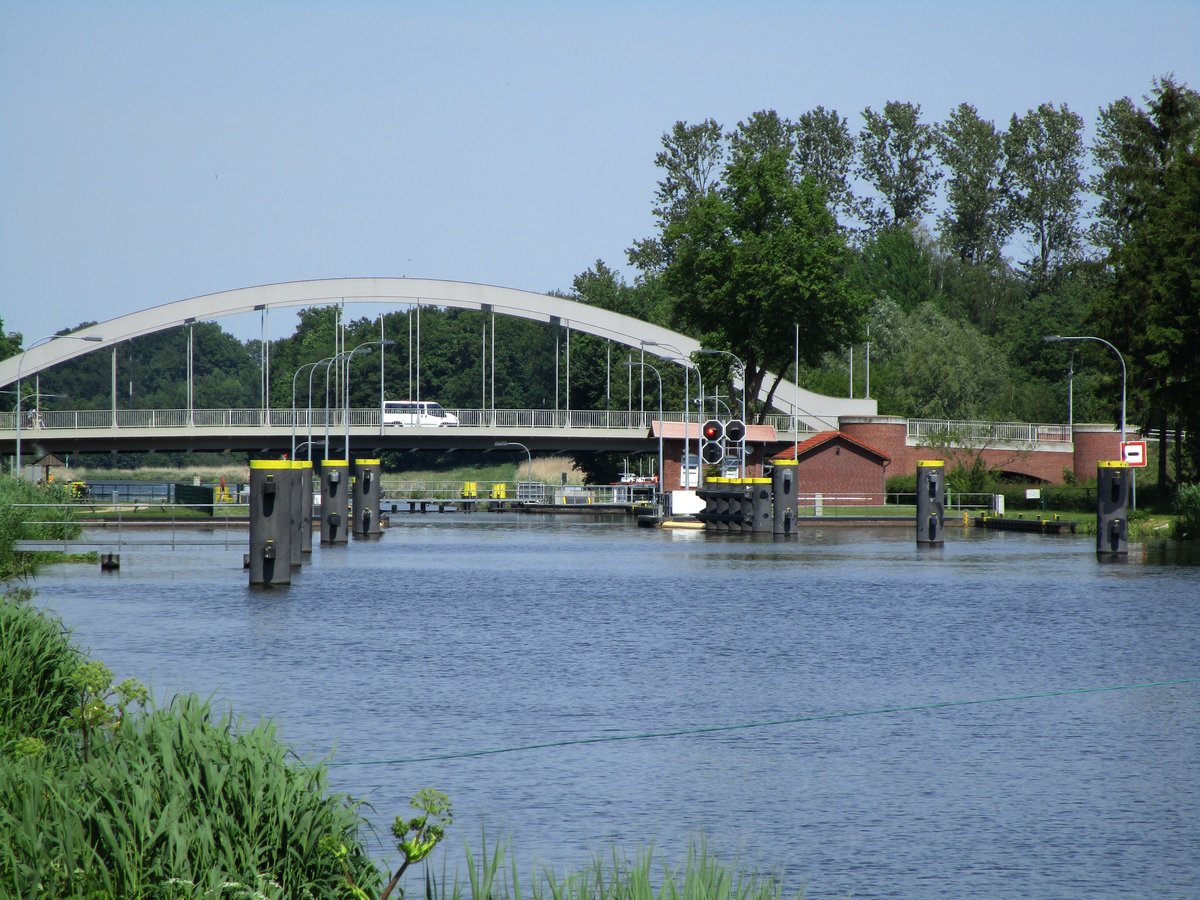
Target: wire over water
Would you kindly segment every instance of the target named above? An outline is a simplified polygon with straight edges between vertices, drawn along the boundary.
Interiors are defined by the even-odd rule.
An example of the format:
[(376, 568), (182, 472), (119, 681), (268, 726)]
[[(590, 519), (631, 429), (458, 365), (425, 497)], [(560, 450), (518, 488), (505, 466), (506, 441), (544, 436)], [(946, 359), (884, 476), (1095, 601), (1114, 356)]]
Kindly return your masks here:
[(1171, 680), (1045, 691), (1015, 695), (942, 701), (932, 703), (842, 711), (761, 721), (626, 734), (589, 737), (494, 748), (378, 760), (325, 761), (326, 766), (366, 766), (395, 765), (454, 760), (572, 746), (677, 737), (792, 725), (859, 717), (925, 711), (977, 705), (1028, 701), (1059, 697), (1171, 686), (1200, 684), (1200, 677)]

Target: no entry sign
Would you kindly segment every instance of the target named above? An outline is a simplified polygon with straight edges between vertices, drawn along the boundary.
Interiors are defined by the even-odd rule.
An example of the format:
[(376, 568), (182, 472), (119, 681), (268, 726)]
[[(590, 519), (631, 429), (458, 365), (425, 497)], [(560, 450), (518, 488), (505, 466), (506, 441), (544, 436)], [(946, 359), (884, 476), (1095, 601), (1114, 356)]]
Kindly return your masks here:
[(1121, 443), (1122, 460), (1131, 467), (1145, 467), (1147, 464), (1147, 445), (1146, 441), (1129, 441)]

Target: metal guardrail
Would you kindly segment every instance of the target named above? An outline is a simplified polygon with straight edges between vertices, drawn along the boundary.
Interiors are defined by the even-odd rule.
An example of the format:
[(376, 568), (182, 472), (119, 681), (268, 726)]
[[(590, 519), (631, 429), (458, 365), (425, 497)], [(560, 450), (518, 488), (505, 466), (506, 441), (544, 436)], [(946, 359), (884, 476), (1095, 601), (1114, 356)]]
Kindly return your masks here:
[[(17, 537), (13, 549), (22, 552), (53, 551), (68, 553), (104, 550), (119, 553), (123, 548), (200, 546), (233, 549), (244, 547), (249, 523), (249, 508), (247, 503), (212, 504), (212, 518), (178, 517), (178, 510), (195, 510), (195, 504), (178, 504), (134, 502), (108, 502), (94, 498), (85, 503), (37, 504), (13, 504), (26, 509), (76, 513), (83, 509), (107, 515), (102, 522), (76, 518), (66, 524), (61, 516), (55, 519), (31, 518), (21, 521), (22, 529), (37, 526), (59, 527), (68, 524), (93, 529), (94, 534), (83, 537), (30, 539)], [(124, 518), (127, 514), (151, 508), (161, 515), (152, 520), (141, 518)], [(156, 529), (152, 536), (147, 536), (147, 528)]]
[[(803, 516), (831, 516), (912, 519), (915, 515), (916, 493), (874, 492), (802, 493), (798, 494), (798, 515)], [(946, 491), (945, 512), (983, 511), (990, 512), (995, 509), (995, 495), (988, 493), (974, 493)]]
[(1033, 444), (1047, 442), (1059, 443), (1072, 441), (1070, 425), (1059, 424), (910, 419), (907, 426), (907, 438), (919, 441), (985, 442), (1022, 443)]

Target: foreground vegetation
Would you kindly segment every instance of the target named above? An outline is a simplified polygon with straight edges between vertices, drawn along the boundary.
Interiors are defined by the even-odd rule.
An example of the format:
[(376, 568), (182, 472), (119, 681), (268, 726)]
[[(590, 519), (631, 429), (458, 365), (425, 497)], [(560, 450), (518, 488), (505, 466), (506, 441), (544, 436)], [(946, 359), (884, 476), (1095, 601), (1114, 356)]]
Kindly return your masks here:
[[(449, 798), (428, 788), (414, 795), (412, 817), (397, 816), (392, 831), (402, 862), (388, 880), (363, 849), (366, 824), (357, 801), (328, 791), (324, 766), (302, 765), (277, 738), (270, 723), (247, 727), (230, 713), (219, 714), (195, 696), (178, 696), (163, 708), (154, 708), (141, 685), (130, 679), (116, 685), (104, 664), (85, 658), (57, 619), (31, 605), (32, 592), (22, 588), (0, 597), (0, 835), (0, 896), (16, 898), (357, 898), (401, 896), (400, 880), (409, 866), (426, 860), (452, 821)], [(631, 865), (618, 854), (561, 879), (546, 871), (524, 880), (506, 860), (506, 845), (483, 842), (478, 855), (465, 850), (465, 875), (427, 872), (425, 894), (433, 900), (533, 897), (567, 900), (672, 897), (702, 900), (779, 900), (783, 891), (774, 879), (736, 875), (700, 848), (692, 850), (681, 872), (655, 867), (648, 852)]]

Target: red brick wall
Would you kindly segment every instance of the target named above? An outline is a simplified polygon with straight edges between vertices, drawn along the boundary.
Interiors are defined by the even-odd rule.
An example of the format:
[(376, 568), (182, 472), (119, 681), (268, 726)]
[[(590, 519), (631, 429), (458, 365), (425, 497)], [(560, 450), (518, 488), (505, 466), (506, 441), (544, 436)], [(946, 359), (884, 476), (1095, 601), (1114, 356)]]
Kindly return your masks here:
[[(1073, 429), (1073, 439), (1075, 448), (1074, 461), (1074, 473), (1077, 480), (1096, 479), (1097, 471), (1097, 463), (1102, 460), (1121, 460), (1120, 444), (1121, 438), (1119, 430), (1111, 426), (1091, 424), (1076, 424)], [(1129, 439), (1137, 439), (1137, 434), (1130, 434)]]
[(835, 438), (800, 457), (797, 469), (798, 493), (803, 494), (821, 493), (829, 497), (844, 497), (839, 503), (876, 505), (881, 504), (885, 481), (885, 469), (877, 457), (846, 441)]
[[(1073, 433), (1074, 453), (1045, 450), (1028, 452), (996, 449), (983, 450), (983, 460), (990, 467), (1055, 484), (1064, 483), (1064, 470), (1071, 470), (1078, 480), (1095, 479), (1098, 460), (1120, 459), (1120, 434), (1112, 425), (1075, 425)], [(949, 467), (971, 458), (969, 452), (958, 455), (933, 449), (906, 446), (907, 420), (895, 417), (849, 417), (841, 420), (840, 431), (877, 449), (891, 458), (886, 476), (915, 474), (918, 460), (944, 458)], [(1137, 437), (1131, 433), (1130, 439)]]

